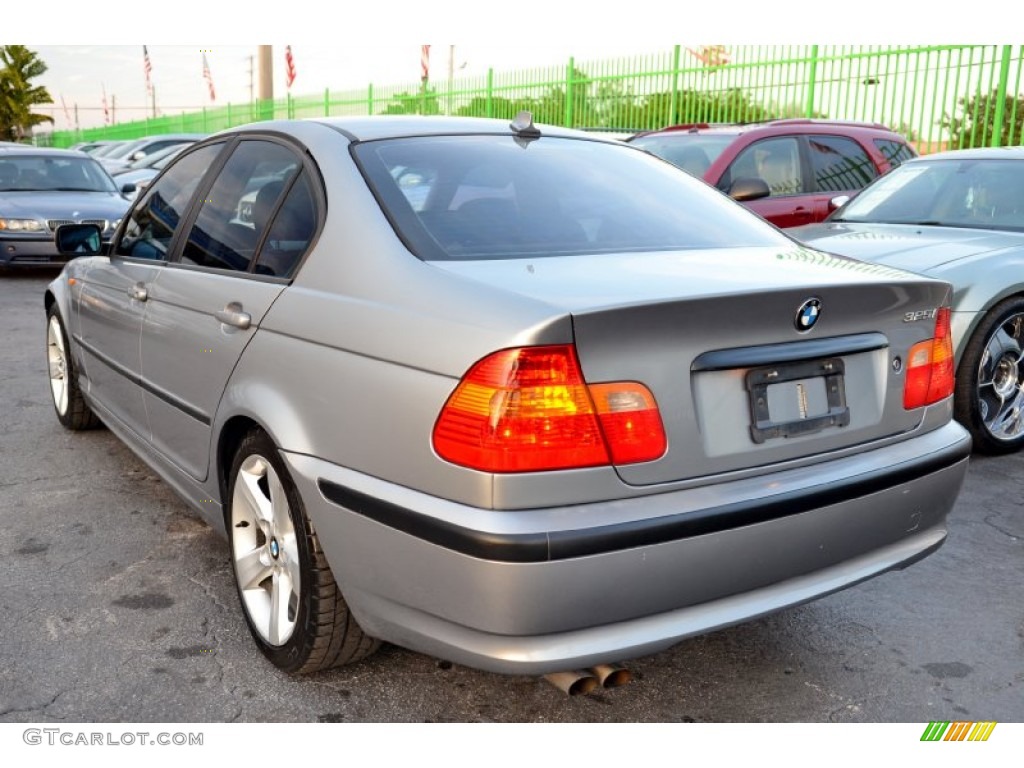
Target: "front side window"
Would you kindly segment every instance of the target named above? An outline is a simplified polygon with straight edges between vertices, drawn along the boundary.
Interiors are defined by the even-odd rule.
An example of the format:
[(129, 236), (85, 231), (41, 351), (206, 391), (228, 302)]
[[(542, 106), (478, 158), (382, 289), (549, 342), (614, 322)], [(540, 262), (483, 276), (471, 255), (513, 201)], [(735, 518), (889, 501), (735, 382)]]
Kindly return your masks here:
[(740, 178), (761, 178), (767, 183), (772, 197), (777, 197), (805, 193), (801, 166), (798, 140), (794, 137), (781, 137), (761, 140), (744, 149), (731, 164), (722, 181), (727, 178), (729, 184)]
[(858, 190), (878, 176), (878, 171), (865, 149), (852, 139), (836, 136), (809, 136), (808, 141), (816, 191), (835, 192)]
[[(505, 135), (418, 137), (364, 142), (354, 145), (355, 158), (400, 237), (415, 254), (426, 260), (504, 259), (601, 253), (672, 250), (762, 245), (791, 245), (790, 241), (762, 220), (671, 165), (627, 145), (547, 136), (529, 142)], [(415, 183), (403, 184), (404, 169), (415, 169)], [(409, 188), (424, 188), (413, 196)]]
[(279, 143), (263, 140), (245, 140), (238, 145), (220, 172), (202, 203), (182, 253), (181, 263), (234, 271), (248, 272), (258, 245), (267, 228), (280, 200), (301, 167), (301, 160), (295, 152)]
[(175, 232), (191, 201), (192, 197), (208, 168), (212, 165), (224, 145), (219, 143), (205, 146), (184, 156), (155, 183), (151, 186), (143, 199), (133, 208), (123, 233), (115, 248), (115, 253), (124, 257), (166, 260)]

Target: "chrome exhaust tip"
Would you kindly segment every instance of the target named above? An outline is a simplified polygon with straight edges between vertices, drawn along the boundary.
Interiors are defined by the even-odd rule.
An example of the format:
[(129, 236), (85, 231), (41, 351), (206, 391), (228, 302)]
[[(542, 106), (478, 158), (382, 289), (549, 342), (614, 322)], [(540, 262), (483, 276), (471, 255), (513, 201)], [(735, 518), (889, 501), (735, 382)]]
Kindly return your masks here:
[(544, 679), (569, 696), (575, 696), (589, 693), (599, 686), (599, 679), (590, 672), (579, 670), (559, 672), (544, 675)]
[(600, 686), (606, 689), (614, 688), (623, 686), (629, 683), (633, 678), (632, 674), (628, 669), (616, 664), (604, 664), (590, 668), (589, 672), (595, 676)]

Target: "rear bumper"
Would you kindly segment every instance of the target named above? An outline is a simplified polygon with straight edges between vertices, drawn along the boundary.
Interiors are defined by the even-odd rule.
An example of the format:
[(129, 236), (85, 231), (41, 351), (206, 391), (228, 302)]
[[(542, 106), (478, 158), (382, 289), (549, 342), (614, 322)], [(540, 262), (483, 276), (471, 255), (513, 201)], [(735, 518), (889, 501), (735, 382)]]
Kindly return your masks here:
[(670, 646), (687, 637), (743, 621), (835, 591), (922, 558), (939, 547), (946, 536), (945, 521), (965, 476), (971, 441), (963, 429), (952, 423), (926, 435), (851, 457), (761, 477), (601, 503), (537, 510), (499, 511), (470, 508), (421, 494), (306, 456), (284, 454), (328, 558), (351, 607), (364, 629), (382, 639), (464, 664), (500, 672), (534, 674), (645, 655)]

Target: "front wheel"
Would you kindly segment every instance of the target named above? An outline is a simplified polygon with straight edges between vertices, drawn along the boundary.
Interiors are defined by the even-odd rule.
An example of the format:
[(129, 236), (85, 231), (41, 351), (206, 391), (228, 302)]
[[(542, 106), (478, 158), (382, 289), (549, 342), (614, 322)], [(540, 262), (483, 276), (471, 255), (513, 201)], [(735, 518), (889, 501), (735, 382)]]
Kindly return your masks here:
[(58, 419), (65, 428), (76, 431), (99, 427), (100, 421), (89, 407), (81, 392), (66, 332), (56, 302), (47, 311), (46, 351), (49, 382), (52, 399)]
[(228, 507), (226, 517), (237, 589), (249, 629), (264, 655), (279, 668), (290, 673), (307, 673), (358, 661), (375, 651), (380, 643), (363, 632), (351, 614), (331, 572), (300, 497), (272, 440), (263, 431), (253, 430), (241, 442), (231, 468)]
[(972, 435), (974, 448), (980, 452), (991, 454), (1002, 454), (1016, 451), (1024, 447), (1024, 332), (1024, 297), (1013, 297), (1000, 303), (986, 314), (965, 347), (958, 370), (954, 404), (956, 418)]

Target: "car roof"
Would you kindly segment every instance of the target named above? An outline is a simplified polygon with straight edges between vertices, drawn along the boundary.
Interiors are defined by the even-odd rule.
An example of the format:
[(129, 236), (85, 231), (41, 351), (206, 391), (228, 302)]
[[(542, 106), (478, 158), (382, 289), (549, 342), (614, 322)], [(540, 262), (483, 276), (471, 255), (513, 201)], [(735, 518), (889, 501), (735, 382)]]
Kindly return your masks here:
[(919, 163), (923, 161), (944, 160), (989, 159), (1015, 159), (1024, 160), (1024, 146), (990, 147), (959, 149), (932, 153), (915, 158), (906, 162)]
[(795, 130), (811, 133), (828, 133), (840, 129), (847, 131), (865, 131), (898, 135), (888, 127), (880, 123), (857, 121), (850, 121), (804, 118), (786, 118), (774, 120), (748, 123), (696, 123), (675, 125), (638, 134), (632, 138), (655, 135), (660, 136), (695, 134), (737, 135), (757, 131), (768, 133), (786, 133)]
[[(290, 133), (303, 132), (315, 124), (325, 126), (344, 134), (352, 141), (364, 141), (391, 138), (469, 134), (481, 134), (514, 135), (510, 120), (501, 119), (432, 116), (379, 115), (360, 117), (315, 118), (259, 122), (231, 128), (216, 135), (223, 136), (239, 132), (276, 132)], [(585, 138), (606, 143), (622, 144), (612, 138), (567, 128), (537, 123), (535, 127), (541, 131), (541, 135)]]
[(10, 145), (0, 144), (0, 157), (4, 156), (8, 157), (27, 156), (66, 157), (74, 157), (91, 159), (88, 154), (77, 150), (39, 147), (24, 145)]

